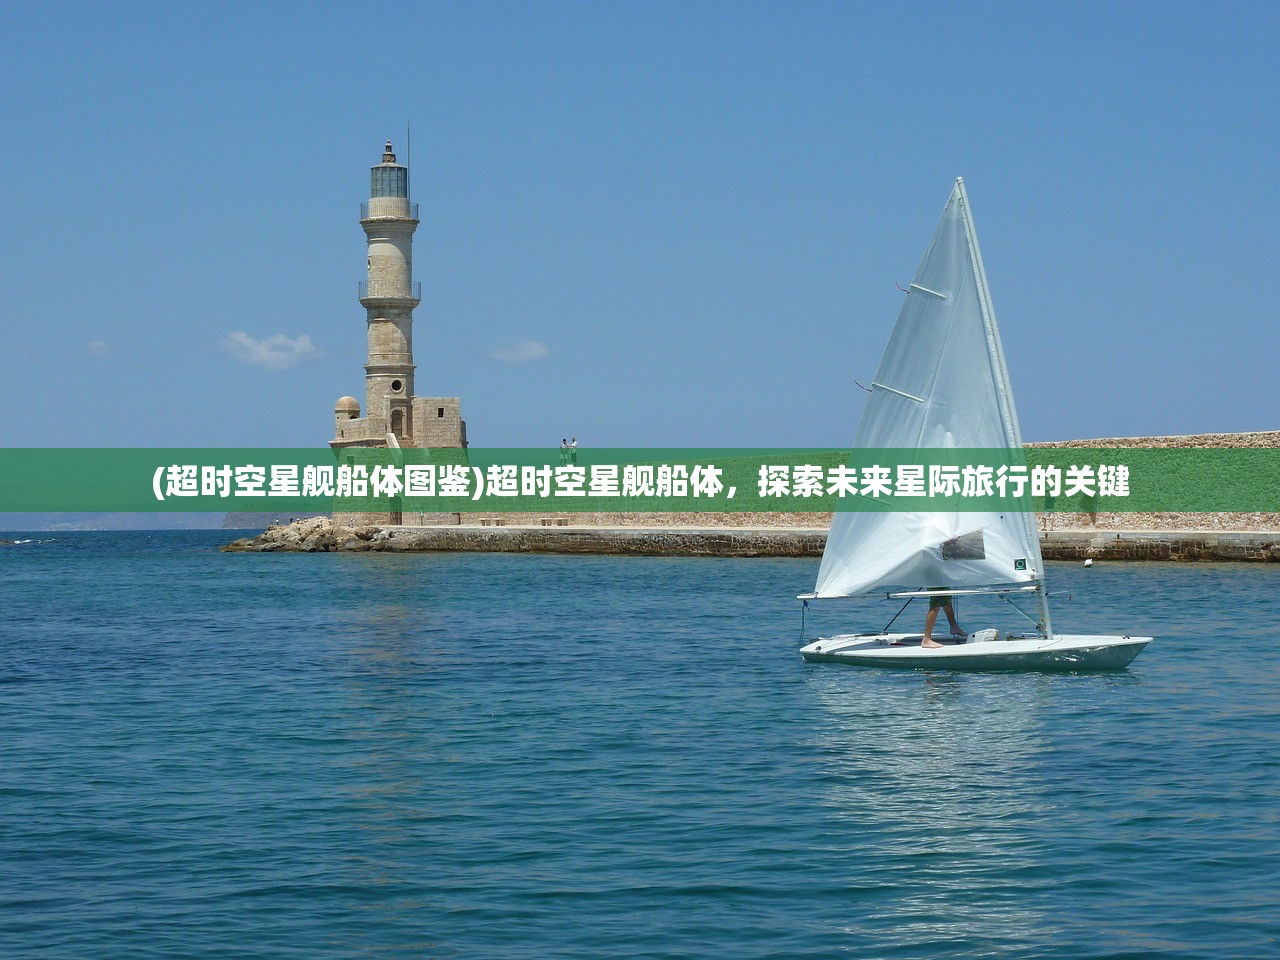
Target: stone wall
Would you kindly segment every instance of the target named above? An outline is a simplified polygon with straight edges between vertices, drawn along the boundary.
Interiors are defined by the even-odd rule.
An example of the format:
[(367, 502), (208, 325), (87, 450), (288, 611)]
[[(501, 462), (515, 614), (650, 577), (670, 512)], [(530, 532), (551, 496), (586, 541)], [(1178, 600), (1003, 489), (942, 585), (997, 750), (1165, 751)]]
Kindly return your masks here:
[(762, 557), (820, 557), (826, 538), (825, 530), (697, 528), (634, 529), (595, 527), (517, 527), (493, 528), (446, 526), (414, 528), (366, 526), (350, 527), (320, 517), (273, 526), (257, 537), (238, 540), (221, 548), (229, 552), (499, 552), (660, 556)]
[(1280, 447), (1280, 430), (1248, 433), (1225, 433), (1158, 437), (1112, 438), (1026, 443), (1024, 447), (1033, 448), (1274, 448)]
[(1075, 561), (1088, 559), (1140, 561), (1280, 562), (1280, 533), (1206, 533), (1135, 531), (1116, 532), (1088, 531), (1056, 531), (1041, 535), (1042, 554), (1046, 560)]
[[(1172, 513), (1100, 512), (1095, 514), (1056, 513), (1041, 515), (1039, 519), (1041, 531), (1071, 530), (1228, 531), (1280, 531), (1280, 513)], [(1183, 449), (1203, 448), (1249, 449), (1280, 448), (1280, 430), (1248, 433), (1226, 433), (1157, 437), (1113, 438), (1031, 443), (1024, 445), (1029, 448), (1074, 449), (1106, 448)]]
[(413, 397), (413, 446), (431, 448), (461, 448), (467, 446), (465, 422), (461, 418), (459, 397)]
[[(415, 528), (364, 526), (350, 528), (323, 518), (312, 518), (287, 525), (273, 525), (257, 537), (238, 540), (222, 549), (232, 552), (496, 552), (676, 556), (754, 557), (820, 557), (826, 540), (826, 530), (804, 528), (639, 527), (433, 527)], [(1204, 561), (1280, 562), (1280, 533), (1163, 534), (1147, 532), (1057, 532), (1042, 535), (1042, 551), (1047, 560)]]
[[(832, 513), (698, 512), (579, 512), (538, 512), (461, 514), (460, 523), (465, 526), (487, 525), (508, 526), (564, 526), (659, 527), (791, 528), (799, 527), (826, 530), (830, 527)], [(484, 521), (498, 521), (491, 525)]]

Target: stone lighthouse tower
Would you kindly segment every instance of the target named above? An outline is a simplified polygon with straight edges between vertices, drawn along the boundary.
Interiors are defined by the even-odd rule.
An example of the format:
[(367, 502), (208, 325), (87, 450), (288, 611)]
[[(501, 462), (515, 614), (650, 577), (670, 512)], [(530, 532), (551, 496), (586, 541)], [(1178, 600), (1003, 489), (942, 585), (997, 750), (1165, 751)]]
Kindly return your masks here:
[(335, 434), (332, 447), (466, 447), (466, 435), (458, 398), (422, 397), (414, 396), (413, 313), (421, 301), (421, 284), (412, 279), (412, 238), (419, 223), (417, 203), (410, 202), (408, 166), (397, 163), (391, 142), (386, 142), (381, 163), (372, 167), (370, 199), (361, 206), (361, 224), (367, 239), (367, 280), (360, 285), (360, 302), (366, 311), (368, 342), (365, 388), (365, 417), (360, 417), (360, 402), (350, 395), (340, 398), (335, 406)]

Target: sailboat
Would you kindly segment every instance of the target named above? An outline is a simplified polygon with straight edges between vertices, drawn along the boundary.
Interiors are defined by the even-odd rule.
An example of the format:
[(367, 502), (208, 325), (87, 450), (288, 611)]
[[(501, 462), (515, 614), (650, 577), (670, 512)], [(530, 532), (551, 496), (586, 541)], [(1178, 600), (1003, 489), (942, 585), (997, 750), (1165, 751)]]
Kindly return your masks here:
[[(942, 647), (923, 647), (921, 633), (874, 632), (820, 637), (799, 650), (805, 661), (932, 669), (1059, 670), (1112, 670), (1125, 668), (1153, 638), (1053, 633), (1035, 516), (1029, 509), (1021, 512), (853, 511), (835, 513), (813, 592), (801, 596), (802, 601), (883, 595), (910, 602), (917, 599), (995, 596), (1009, 600), (1035, 629), (1013, 634), (989, 628), (937, 639)], [(1022, 440), (1003, 352), (963, 179), (957, 179), (943, 214), (914, 277), (870, 389), (854, 443), (857, 448), (1022, 450)], [(1018, 600), (1035, 602), (1035, 618), (1020, 610)]]

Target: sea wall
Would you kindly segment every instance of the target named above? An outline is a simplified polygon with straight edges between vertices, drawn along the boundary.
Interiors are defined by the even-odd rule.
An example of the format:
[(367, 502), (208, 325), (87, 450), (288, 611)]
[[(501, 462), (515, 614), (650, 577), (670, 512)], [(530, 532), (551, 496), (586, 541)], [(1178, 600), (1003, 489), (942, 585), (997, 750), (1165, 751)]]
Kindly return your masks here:
[(1044, 559), (1069, 561), (1086, 559), (1140, 561), (1262, 562), (1280, 562), (1280, 533), (1147, 530), (1143, 531), (1078, 531), (1057, 530), (1041, 534), (1041, 546)]
[(499, 552), (670, 556), (775, 557), (820, 556), (826, 539), (826, 530), (793, 528), (747, 528), (697, 527), (503, 526), (347, 527), (319, 517), (282, 525), (273, 525), (257, 537), (238, 540), (221, 549), (232, 552)]
[[(1165, 531), (1172, 535), (1181, 531), (1263, 532), (1280, 530), (1280, 513), (1175, 513), (1100, 512), (1096, 513), (1057, 513), (1041, 515), (1039, 521), (1041, 531)], [(1280, 430), (1245, 433), (1223, 433), (1177, 436), (1113, 438), (1027, 443), (1027, 448), (1080, 449), (1100, 448), (1131, 449), (1186, 449), (1190, 448), (1243, 449), (1280, 448)]]
[[(652, 527), (553, 526), (347, 527), (319, 517), (284, 525), (274, 525), (258, 537), (241, 539), (221, 549), (231, 552), (501, 552), (659, 556), (773, 557), (820, 557), (826, 540), (826, 530), (796, 527), (740, 528), (676, 526)], [(1135, 560), (1280, 562), (1280, 533), (1125, 531), (1051, 531), (1041, 535), (1043, 555), (1050, 560)]]
[(1242, 433), (1222, 433), (1151, 437), (1105, 438), (1044, 442), (1031, 442), (1023, 445), (1029, 448), (1150, 448), (1158, 449), (1175, 448), (1280, 448), (1280, 430)]

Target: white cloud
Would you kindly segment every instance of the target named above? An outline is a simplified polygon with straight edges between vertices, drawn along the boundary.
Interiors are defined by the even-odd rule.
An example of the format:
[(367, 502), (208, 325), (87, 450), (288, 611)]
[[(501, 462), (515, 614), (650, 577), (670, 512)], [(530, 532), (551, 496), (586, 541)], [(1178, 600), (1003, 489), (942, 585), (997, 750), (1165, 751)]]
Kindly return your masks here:
[(107, 342), (103, 340), (95, 340), (87, 343), (87, 349), (90, 354), (98, 357), (107, 356), (113, 352), (111, 345)]
[(548, 356), (549, 350), (546, 345), (540, 342), (525, 339), (512, 344), (501, 347), (488, 354), (490, 358), (504, 362), (514, 364), (538, 361)]
[(244, 362), (272, 369), (285, 369), (304, 359), (318, 355), (320, 351), (313, 344), (307, 334), (292, 338), (277, 334), (263, 340), (258, 340), (241, 331), (233, 331), (223, 341), (223, 347), (234, 356)]

